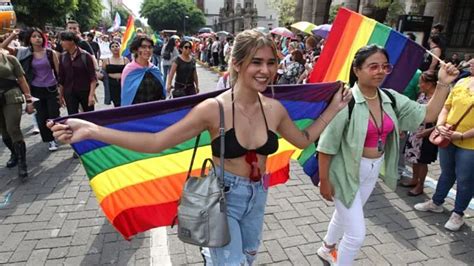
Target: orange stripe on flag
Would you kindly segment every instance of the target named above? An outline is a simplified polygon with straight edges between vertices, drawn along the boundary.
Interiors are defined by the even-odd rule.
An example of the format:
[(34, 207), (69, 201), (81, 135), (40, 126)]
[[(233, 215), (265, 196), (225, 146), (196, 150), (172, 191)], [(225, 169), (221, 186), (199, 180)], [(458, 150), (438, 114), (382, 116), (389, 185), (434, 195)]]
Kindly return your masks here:
[(323, 81), (336, 81), (338, 76), (342, 69), (344, 64), (348, 57), (351, 46), (353, 45), (354, 39), (356, 37), (359, 27), (364, 17), (356, 13), (352, 13), (347, 24), (342, 37), (338, 45), (337, 51), (334, 55), (334, 57)]
[[(184, 172), (144, 182), (123, 188), (110, 194), (102, 200), (100, 204), (109, 220), (113, 221), (116, 216), (127, 209), (167, 203), (179, 200), (184, 184), (187, 172)], [(192, 170), (192, 175), (195, 176), (200, 174), (200, 169)]]

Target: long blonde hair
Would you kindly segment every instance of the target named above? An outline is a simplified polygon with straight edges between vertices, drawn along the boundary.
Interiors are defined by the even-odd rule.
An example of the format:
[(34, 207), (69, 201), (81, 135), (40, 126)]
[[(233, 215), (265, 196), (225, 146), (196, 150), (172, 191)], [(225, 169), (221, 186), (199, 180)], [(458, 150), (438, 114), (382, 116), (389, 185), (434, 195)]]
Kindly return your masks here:
[(257, 50), (266, 46), (271, 47), (276, 60), (278, 57), (277, 49), (273, 40), (267, 35), (259, 31), (251, 29), (253, 30), (246, 30), (240, 33), (236, 36), (234, 44), (232, 49), (231, 58), (229, 66), (230, 82), (231, 87), (234, 86), (238, 78), (238, 73), (233, 66), (243, 66), (249, 63), (255, 54)]

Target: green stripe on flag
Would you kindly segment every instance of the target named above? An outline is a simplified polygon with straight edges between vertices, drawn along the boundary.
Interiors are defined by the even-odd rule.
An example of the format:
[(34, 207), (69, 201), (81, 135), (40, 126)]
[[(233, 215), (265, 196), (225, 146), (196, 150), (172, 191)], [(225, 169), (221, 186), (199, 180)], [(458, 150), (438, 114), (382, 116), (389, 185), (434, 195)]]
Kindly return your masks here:
[(368, 44), (376, 44), (380, 46), (384, 47), (387, 41), (389, 36), (392, 29), (385, 25), (380, 23), (377, 23), (368, 42)]

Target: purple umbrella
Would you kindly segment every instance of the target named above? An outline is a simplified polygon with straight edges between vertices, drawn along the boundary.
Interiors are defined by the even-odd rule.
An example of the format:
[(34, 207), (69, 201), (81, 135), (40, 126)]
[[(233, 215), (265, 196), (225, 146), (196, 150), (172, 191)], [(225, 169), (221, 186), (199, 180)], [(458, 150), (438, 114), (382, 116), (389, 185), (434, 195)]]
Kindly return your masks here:
[(327, 38), (328, 35), (331, 30), (332, 26), (331, 24), (321, 24), (323, 25), (319, 25), (311, 31), (314, 34), (312, 35), (317, 35), (323, 37), (323, 38)]

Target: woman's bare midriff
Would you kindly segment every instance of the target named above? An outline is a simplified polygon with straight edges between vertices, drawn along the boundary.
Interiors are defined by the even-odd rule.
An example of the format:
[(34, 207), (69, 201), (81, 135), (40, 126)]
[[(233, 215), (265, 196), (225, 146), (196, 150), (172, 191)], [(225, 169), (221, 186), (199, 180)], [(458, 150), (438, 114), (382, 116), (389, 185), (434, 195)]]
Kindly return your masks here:
[[(248, 180), (250, 173), (250, 166), (245, 160), (245, 156), (240, 157), (232, 159), (225, 159), (224, 165), (225, 171), (229, 172), (236, 175), (247, 178)], [(266, 167), (265, 169), (266, 157), (264, 156), (260, 156), (259, 154), (258, 158), (259, 160), (259, 164), (260, 172), (263, 176), (265, 173)], [(213, 156), (213, 160), (215, 164), (216, 168), (219, 167), (220, 160), (219, 157), (217, 157)]]
[(363, 157), (365, 158), (374, 159), (379, 158), (384, 154), (377, 151), (379, 150), (376, 147), (372, 148), (364, 147), (363, 153)]

